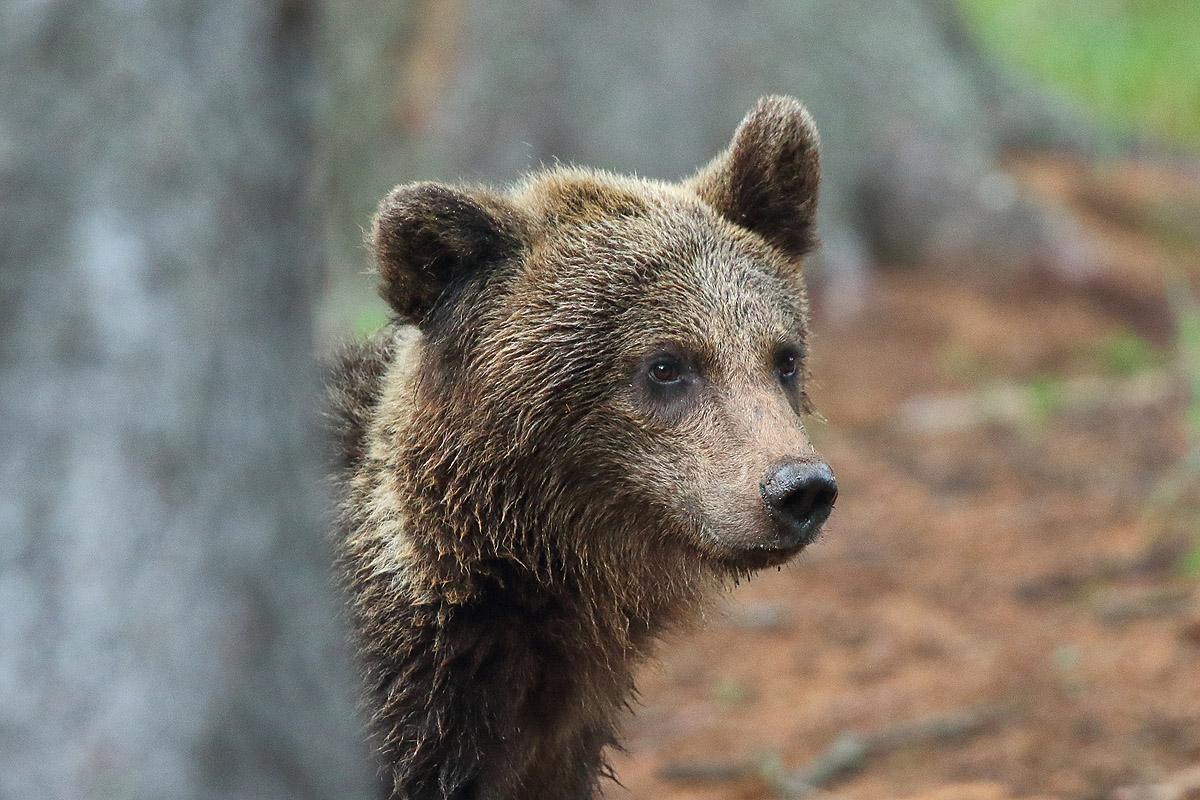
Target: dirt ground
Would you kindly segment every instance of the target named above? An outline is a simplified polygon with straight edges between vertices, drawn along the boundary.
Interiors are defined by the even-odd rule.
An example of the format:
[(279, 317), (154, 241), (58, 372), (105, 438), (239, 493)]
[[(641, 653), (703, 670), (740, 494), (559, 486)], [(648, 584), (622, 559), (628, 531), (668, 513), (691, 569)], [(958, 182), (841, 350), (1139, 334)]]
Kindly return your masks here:
[(1200, 528), (1198, 481), (1174, 481), (1188, 448), (1186, 385), (1172, 373), (1174, 335), (1163, 294), (1164, 274), (1200, 275), (1200, 180), (1177, 167), (1124, 165), (1095, 170), (1047, 160), (1020, 169), (1029, 187), (1076, 210), (1110, 262), (1101, 279), (1000, 281), (988, 287), (931, 275), (891, 273), (881, 276), (860, 319), (849, 325), (816, 318), (812, 393), (828, 424), (812, 422), (812, 434), (837, 471), (841, 494), (824, 538), (784, 570), (755, 577), (710, 613), (701, 630), (675, 636), (640, 677), (641, 700), (613, 764), (623, 786), (606, 790), (610, 800), (752, 800), (805, 795), (805, 769), (822, 771), (819, 793), (864, 800), (911, 797), (956, 800), (1044, 797), (1131, 800), (1200, 797), (1200, 733), (1200, 577), (1177, 568)]

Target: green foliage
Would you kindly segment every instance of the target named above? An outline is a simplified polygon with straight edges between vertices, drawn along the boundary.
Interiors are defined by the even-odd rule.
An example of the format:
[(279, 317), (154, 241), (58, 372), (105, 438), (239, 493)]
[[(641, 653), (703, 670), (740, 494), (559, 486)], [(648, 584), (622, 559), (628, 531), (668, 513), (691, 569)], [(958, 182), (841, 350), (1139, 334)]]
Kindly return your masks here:
[(1124, 328), (1099, 341), (1096, 346), (1096, 356), (1103, 368), (1112, 375), (1123, 378), (1128, 378), (1153, 368), (1162, 366), (1163, 358), (1156, 348), (1144, 338), (1129, 328)]
[(1168, 294), (1177, 319), (1177, 358), (1180, 371), (1189, 384), (1191, 399), (1186, 417), (1189, 437), (1193, 452), (1200, 450), (1200, 304), (1187, 286), (1184, 278), (1177, 275), (1168, 285)]
[[(1188, 481), (1200, 481), (1200, 304), (1181, 275), (1177, 275), (1168, 284), (1168, 295), (1177, 318), (1177, 355), (1179, 368), (1189, 385), (1190, 397), (1186, 418), (1190, 449), (1182, 468)], [(1200, 533), (1196, 533), (1195, 547), (1181, 561), (1179, 568), (1187, 574), (1200, 575)]]
[(1194, 576), (1200, 575), (1200, 542), (1193, 549), (1181, 559), (1178, 565), (1178, 569), (1183, 575)]
[(1197, 55), (1200, 38), (1200, 9), (1195, 0), (959, 0), (961, 7), (987, 44), (1046, 82), (1075, 96), (1118, 127), (1143, 127), (1181, 143), (1200, 143), (1200, 59)]
[(1028, 384), (1029, 399), (1034, 422), (1039, 429), (1044, 428), (1054, 414), (1062, 408), (1064, 399), (1064, 385), (1062, 379), (1052, 375), (1041, 374), (1034, 377)]
[(353, 329), (355, 336), (362, 338), (372, 334), (386, 323), (389, 317), (387, 310), (381, 304), (375, 303), (359, 310), (355, 317)]

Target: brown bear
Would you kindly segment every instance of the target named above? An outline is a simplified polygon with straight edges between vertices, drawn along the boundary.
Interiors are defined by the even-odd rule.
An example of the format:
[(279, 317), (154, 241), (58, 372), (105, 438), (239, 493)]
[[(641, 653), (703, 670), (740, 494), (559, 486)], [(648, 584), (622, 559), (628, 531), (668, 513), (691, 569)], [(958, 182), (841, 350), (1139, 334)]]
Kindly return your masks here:
[(533, 174), (506, 193), (425, 183), (399, 186), (381, 204), (370, 234), (383, 296), (398, 316), (393, 325), (338, 357), (331, 382), (332, 412), (338, 445), (339, 549), (365, 681), (366, 703), (389, 797), (408, 800), (589, 798), (596, 794), (618, 715), (633, 696), (633, 670), (664, 631), (692, 615), (713, 589), (791, 557), (816, 537), (837, 496), (835, 479), (805, 433), (807, 300), (799, 260), (812, 249), (819, 173), (817, 133), (804, 107), (788, 97), (763, 98), (741, 124), (727, 150), (689, 180), (674, 184), (561, 166)]

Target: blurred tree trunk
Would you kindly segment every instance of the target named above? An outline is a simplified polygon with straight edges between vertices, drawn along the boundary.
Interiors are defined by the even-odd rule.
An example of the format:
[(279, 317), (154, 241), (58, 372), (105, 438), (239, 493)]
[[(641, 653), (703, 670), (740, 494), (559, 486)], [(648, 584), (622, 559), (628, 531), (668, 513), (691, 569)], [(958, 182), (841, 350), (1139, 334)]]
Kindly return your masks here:
[(318, 520), (321, 511), (310, 317), (322, 267), (312, 193), (313, 10), (307, 2), (44, 0), (0, 5), (0, 391), (0, 798), (348, 798), (368, 796), (369, 778), (353, 708), (353, 690)]
[(340, 33), (332, 42), (334, 59), (345, 85), (331, 119), (337, 178), (335, 203), (354, 210), (337, 222), (341, 243), (355, 240), (372, 203), (393, 182), (430, 178), (505, 181), (552, 158), (666, 179), (687, 175), (724, 146), (738, 120), (762, 93), (791, 93), (809, 105), (823, 134), (824, 177), (821, 226), (825, 247), (816, 271), (851, 294), (871, 264), (918, 263), (1009, 274), (1019, 267), (1071, 259), (1071, 232), (1066, 221), (1028, 203), (998, 165), (1003, 146), (1086, 141), (1090, 128), (1072, 111), (1006, 73), (979, 51), (966, 33), (953, 0), (669, 0), (657, 3), (550, 0), (428, 0), (390, 5), (327, 0)]

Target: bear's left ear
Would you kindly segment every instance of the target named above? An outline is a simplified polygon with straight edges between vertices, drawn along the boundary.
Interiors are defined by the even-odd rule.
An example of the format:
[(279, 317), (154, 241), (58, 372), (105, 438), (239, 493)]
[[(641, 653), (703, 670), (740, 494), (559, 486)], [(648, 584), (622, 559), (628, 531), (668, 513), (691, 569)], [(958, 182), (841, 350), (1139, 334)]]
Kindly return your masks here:
[(703, 200), (732, 222), (759, 234), (794, 259), (804, 256), (816, 246), (816, 210), (820, 172), (818, 133), (811, 117), (803, 105), (793, 98), (782, 96), (763, 97), (740, 124), (728, 149), (700, 171), (689, 183)]
[(381, 280), (378, 292), (400, 316), (422, 326), (437, 301), (450, 285), (517, 256), (527, 240), (521, 213), (504, 198), (482, 191), (469, 191), (434, 183), (417, 183), (396, 187), (382, 200), (373, 222), (369, 240)]

